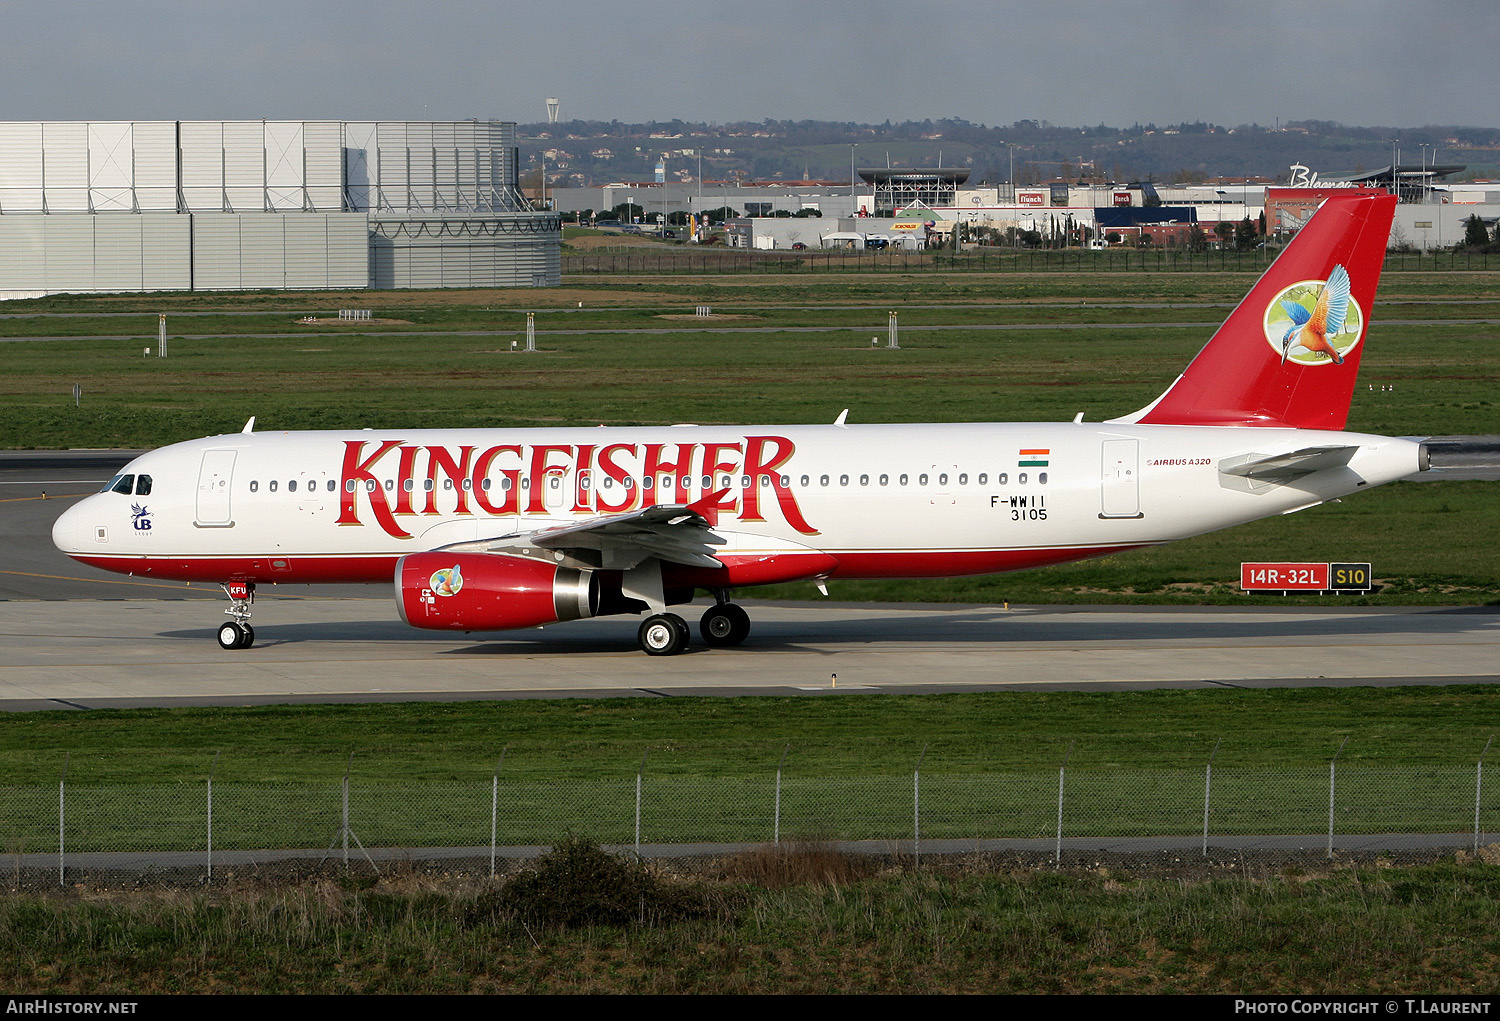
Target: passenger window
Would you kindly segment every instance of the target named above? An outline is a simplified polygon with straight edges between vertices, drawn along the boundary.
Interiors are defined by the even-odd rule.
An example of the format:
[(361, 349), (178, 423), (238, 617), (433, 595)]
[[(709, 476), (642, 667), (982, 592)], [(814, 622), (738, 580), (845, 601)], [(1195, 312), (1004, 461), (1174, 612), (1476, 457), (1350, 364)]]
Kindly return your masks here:
[(752, 481), (748, 475), (741, 476), (741, 488), (746, 489), (750, 488)]
[(492, 480), (487, 477), (481, 481), (481, 488), (487, 492), (492, 488)]
[[(634, 485), (633, 477), (626, 476), (622, 483), (625, 489), (629, 490), (633, 489)], [(642, 487), (646, 489), (650, 487)], [(523, 484), (524, 486), (524, 479)]]
[(1038, 482), (1041, 484), (1047, 484), (1047, 472), (1043, 472), (1038, 474)]
[[(376, 491), (377, 485), (376, 480), (370, 479), (366, 481), (366, 486), (365, 486), (367, 493), (372, 493)], [(276, 485), (274, 481), (270, 483), (270, 489), (274, 492)]]
[(1008, 482), (1008, 473), (1000, 473), (997, 477), (997, 483), (1000, 485), (1006, 485)]
[(136, 477), (135, 495), (141, 496), (150, 495), (152, 488), (152, 476), (143, 474)]
[(887, 474), (883, 474), (879, 476), (879, 485), (883, 487), (888, 485), (889, 476)]
[(782, 475), (780, 478), (780, 486), (782, 489), (786, 489), (790, 488), (790, 477), (786, 475)]
[(327, 492), (331, 493), (336, 490), (336, 484), (334, 479), (328, 479), (326, 485)]
[(924, 473), (919, 476), (919, 484), (925, 487), (928, 483), (928, 475)]
[(961, 473), (958, 479), (959, 485), (967, 485), (968, 481), (968, 477), (966, 473)]
[(909, 477), (906, 473), (899, 476), (899, 483), (902, 487), (908, 485)]
[(977, 480), (978, 484), (983, 485), (987, 484), (987, 473), (979, 473)]
[(1027, 483), (1027, 473), (1023, 472), (1018, 474), (1018, 483), (1023, 485)]
[(348, 493), (354, 493), (356, 490), (356, 480), (350, 479), (345, 481), (345, 491)]
[(249, 484), (249, 491), (253, 493), (257, 492), (259, 487), (258, 481), (252, 480)]
[(424, 491), (431, 492), (434, 490), (434, 481), (431, 477), (424, 480)]
[[(501, 487), (503, 491), (510, 491), (513, 487), (512, 480), (508, 477), (506, 477), (501, 479)], [(606, 485), (608, 484), (608, 480), (606, 478)]]
[(760, 484), (761, 488), (770, 488), (772, 481), (770, 475), (762, 475), (760, 478)]
[(840, 486), (847, 486), (849, 483), (849, 475), (841, 475), (839, 481)]
[(820, 478), (820, 485), (826, 487), (829, 483), (829, 476), (823, 474)]
[[(472, 486), (472, 480), (468, 478), (462, 479), (462, 489), (467, 492), (471, 490)], [(390, 489), (390, 483), (388, 483), (386, 488)], [(554, 481), (554, 489), (555, 487), (555, 479)]]
[[(384, 488), (388, 491), (393, 491), (395, 487), (395, 479), (388, 479), (384, 481)], [(290, 488), (295, 489), (295, 484)], [(465, 480), (466, 484), (467, 480)]]
[(443, 487), (445, 491), (452, 490), (453, 486), (452, 480), (445, 478)]
[(869, 482), (869, 476), (863, 473), (860, 477), (859, 484), (862, 486), (867, 486)]
[(293, 492), (297, 491), (298, 485), (297, 480), (289, 480), (288, 485), (288, 491)]
[(648, 476), (644, 476), (642, 482), (642, 486), (643, 490), (649, 490), (653, 488), (654, 484), (654, 477)]
[(402, 484), (404, 492), (411, 493), (414, 489), (414, 480), (408, 478), (404, 480)]
[(807, 475), (802, 475), (800, 478), (800, 485), (803, 487), (807, 487), (810, 483), (810, 477)]
[(948, 477), (947, 473), (941, 473), (939, 476), (939, 484), (946, 486), (948, 483)]
[(132, 493), (135, 476), (133, 475), (120, 475), (112, 488), (114, 492), (129, 495)]
[[(586, 472), (580, 476), (579, 482), (580, 488), (585, 491), (591, 489), (591, 478)], [(488, 480), (486, 480), (486, 488), (488, 488)]]
[(278, 480), (270, 480), (268, 484), (268, 490), (271, 492), (276, 492), (278, 487)]
[(706, 491), (712, 488), (712, 477), (706, 475), (702, 477), (701, 482), (702, 489)]

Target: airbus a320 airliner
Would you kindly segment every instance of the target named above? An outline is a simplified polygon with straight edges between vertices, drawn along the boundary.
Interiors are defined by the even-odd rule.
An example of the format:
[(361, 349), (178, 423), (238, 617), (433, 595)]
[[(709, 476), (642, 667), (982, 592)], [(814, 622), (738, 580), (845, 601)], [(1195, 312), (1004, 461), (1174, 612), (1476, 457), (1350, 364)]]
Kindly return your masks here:
[(699, 622), (704, 643), (730, 647), (746, 640), (751, 621), (729, 594), (755, 585), (840, 578), (915, 578), (996, 573), (1082, 559), (1166, 542), (1314, 506), (1427, 468), (1425, 448), (1411, 440), (1343, 432), (1393, 214), (1394, 197), (1330, 198), (1273, 264), (1176, 381), (1149, 407), (1103, 423), (867, 425), (802, 426), (252, 432), (177, 443), (135, 458), (101, 491), (67, 510), (53, 526), (56, 547), (82, 563), (135, 576), (221, 583), (232, 603), (217, 638), (225, 650), (251, 647), (250, 607), (257, 584), (393, 582), (397, 612), (412, 627), (470, 632), (522, 628), (609, 614), (643, 614), (638, 643), (651, 656), (679, 653), (692, 639), (688, 623), (668, 609), (704, 590), (714, 598)]

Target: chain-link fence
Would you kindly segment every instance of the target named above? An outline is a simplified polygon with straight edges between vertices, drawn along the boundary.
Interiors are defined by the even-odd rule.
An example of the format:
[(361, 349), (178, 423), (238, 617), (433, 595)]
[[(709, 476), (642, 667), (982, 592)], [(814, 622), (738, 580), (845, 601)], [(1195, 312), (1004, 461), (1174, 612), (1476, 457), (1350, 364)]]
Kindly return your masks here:
[(1500, 820), (1500, 781), (1485, 785), (1483, 766), (1406, 768), (1339, 767), (1336, 762), (1325, 768), (1087, 771), (1067, 768), (1045, 773), (922, 773), (899, 776), (672, 776), (643, 771), (631, 778), (542, 782), (507, 780), (501, 772), (477, 781), (405, 783), (245, 783), (215, 782), (103, 785), (61, 780), (57, 785), (0, 787), (0, 821), (4, 858), (16, 876), (50, 874), (61, 884), (87, 874), (168, 871), (212, 878), (215, 871), (292, 861), (379, 868), (382, 860), (445, 861), (491, 875), (513, 861), (538, 855), (567, 832), (644, 856), (709, 857), (767, 845), (809, 842), (910, 857), (978, 851), (1017, 852), (1061, 862), (1068, 853), (1084, 851), (1176, 855), (1274, 851), (1286, 858), (1327, 858), (1342, 853), (1478, 851)]
[[(912, 252), (830, 250), (780, 251), (708, 249), (652, 251), (634, 247), (612, 251), (566, 252), (561, 259), (562, 273), (569, 276), (770, 273), (908, 273), (920, 271), (1002, 273), (1084, 272), (1089, 273), (1123, 273), (1262, 272), (1277, 253), (1218, 251), (1193, 252), (1185, 249), (1112, 249), (1105, 251), (984, 249), (953, 253), (943, 250)], [(1492, 262), (1485, 252), (1388, 252), (1383, 272), (1416, 272), (1485, 271), (1500, 267), (1500, 254)]]

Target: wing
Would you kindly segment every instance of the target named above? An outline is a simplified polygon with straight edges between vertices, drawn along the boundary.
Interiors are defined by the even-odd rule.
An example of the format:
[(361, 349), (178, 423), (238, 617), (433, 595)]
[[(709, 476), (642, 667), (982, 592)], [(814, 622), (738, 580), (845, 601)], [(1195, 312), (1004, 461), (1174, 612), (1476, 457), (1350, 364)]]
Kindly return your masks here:
[(539, 549), (559, 552), (605, 570), (628, 570), (650, 558), (691, 566), (722, 569), (723, 563), (713, 555), (715, 547), (725, 545), (727, 540), (713, 532), (714, 507), (728, 490), (720, 490), (692, 504), (659, 505), (632, 512), (602, 516), (534, 531), (448, 545), (441, 548), (458, 552), (505, 552), (514, 550)]

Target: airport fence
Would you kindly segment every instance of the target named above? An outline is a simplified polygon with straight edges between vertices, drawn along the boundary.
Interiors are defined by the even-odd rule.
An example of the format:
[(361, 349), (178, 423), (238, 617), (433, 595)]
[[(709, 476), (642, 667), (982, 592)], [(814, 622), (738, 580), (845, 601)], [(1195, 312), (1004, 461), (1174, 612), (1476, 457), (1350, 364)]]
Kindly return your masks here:
[(1480, 851), (1500, 822), (1500, 781), (1486, 787), (1482, 762), (1468, 767), (1264, 769), (1228, 768), (1104, 772), (1069, 769), (1018, 774), (923, 772), (920, 765), (910, 775), (820, 777), (774, 774), (729, 777), (638, 774), (632, 778), (544, 782), (507, 780), (500, 771), (485, 780), (417, 783), (256, 783), (203, 781), (120, 786), (62, 780), (55, 786), (0, 786), (1, 860), (19, 881), (66, 883), (100, 875), (170, 873), (206, 879), (287, 862), (377, 869), (391, 861), (442, 862), (471, 874), (495, 873), (543, 852), (565, 833), (589, 837), (608, 847), (649, 857), (708, 857), (766, 846), (811, 842), (920, 860), (926, 855), (1001, 851), (1059, 864), (1097, 853), (1218, 857), (1247, 854), (1289, 860), (1330, 858), (1350, 854)]
[[(788, 273), (912, 273), (928, 271), (998, 273), (1044, 273), (1049, 272), (1130, 273), (1262, 272), (1277, 252), (1190, 251), (1173, 249), (1053, 250), (984, 249), (959, 253), (943, 251), (871, 251), (837, 250), (780, 251), (717, 249), (670, 249), (655, 251), (632, 248), (563, 253), (561, 266), (564, 276), (763, 274)], [(1500, 253), (1435, 251), (1387, 253), (1384, 272), (1470, 272), (1500, 270)]]

